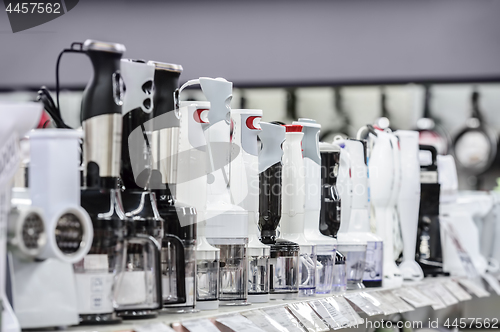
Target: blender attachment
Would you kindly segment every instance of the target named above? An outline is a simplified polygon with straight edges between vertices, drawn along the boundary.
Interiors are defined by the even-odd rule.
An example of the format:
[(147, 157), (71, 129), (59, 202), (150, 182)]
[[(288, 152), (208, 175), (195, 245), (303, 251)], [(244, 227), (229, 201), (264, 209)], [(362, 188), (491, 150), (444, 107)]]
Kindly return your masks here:
[(233, 201), (248, 212), (248, 233), (249, 239), (247, 252), (249, 265), (248, 268), (248, 298), (250, 302), (269, 302), (269, 271), (270, 247), (260, 242), (259, 238), (260, 232), (258, 227), (259, 217), (259, 186), (258, 163), (258, 148), (257, 135), (261, 129), (260, 122), (262, 115), (262, 110), (243, 109), (231, 110), (232, 130), (232, 138), (234, 159), (231, 163), (230, 189)]
[(444, 274), (443, 267), (443, 258), (441, 240), (441, 234), (439, 217), (440, 187), (438, 180), (437, 157), (437, 151), (435, 147), (428, 145), (419, 145), (420, 155), (424, 151), (430, 152), (431, 156), (429, 162), (420, 156), (420, 176), (421, 190), (417, 239), (417, 246), (416, 259), (423, 271), (425, 276), (434, 276)]
[(248, 261), (247, 254), (248, 232), (248, 212), (235, 204), (240, 203), (233, 201), (229, 191), (231, 154), (232, 146), (230, 140), (230, 124), (231, 114), (230, 103), (232, 96), (232, 83), (222, 78), (216, 79), (203, 77), (185, 84), (200, 84), (203, 92), (210, 104), (209, 112), (207, 117), (208, 123), (204, 128), (207, 142), (208, 171), (207, 180), (207, 195), (206, 226), (205, 233), (209, 243), (220, 249), (220, 292), (219, 299), (221, 305), (246, 305), (248, 290)]
[(164, 237), (162, 241), (162, 266), (163, 298), (163, 311), (179, 313), (195, 312), (195, 296), (196, 256), (195, 252), (196, 238), (196, 212), (194, 208), (177, 199), (176, 194), (179, 149), (179, 138), (180, 116), (174, 101), (174, 94), (178, 86), (178, 82), (182, 69), (181, 65), (149, 61), (149, 63), (155, 66), (154, 81), (155, 91), (153, 102), (154, 106), (152, 123), (153, 129), (150, 139), (153, 158), (153, 169), (150, 183), (153, 191), (156, 195), (156, 200), (160, 216), (164, 219)]
[(144, 138), (151, 132), (152, 104), (154, 66), (141, 60), (121, 59), (121, 72), (126, 90), (122, 107), (122, 139), (121, 168), (122, 202), (126, 217), (131, 220), (127, 225), (127, 234), (136, 238), (128, 241), (124, 270), (119, 276), (119, 282), (114, 288), (115, 302), (115, 307), (120, 317), (129, 318), (139, 318), (154, 317), (158, 314), (154, 311), (161, 308), (160, 245), (163, 234), (163, 221), (159, 216), (154, 195), (148, 188), (151, 174), (151, 153), (148, 145)]
[(351, 162), (352, 205), (349, 227), (349, 232), (354, 236), (362, 240), (367, 242), (367, 250), (365, 268), (363, 276), (363, 284), (367, 287), (381, 287), (383, 276), (383, 239), (375, 234), (371, 233), (369, 216), (368, 183), (368, 174), (366, 154), (366, 141), (361, 140), (347, 139), (343, 143), (350, 156)]
[(294, 125), (302, 125), (302, 131), (304, 135), (302, 142), (305, 182), (305, 197), (304, 216), (305, 220), (304, 233), (307, 240), (316, 244), (316, 255), (317, 259), (316, 276), (316, 294), (328, 294), (332, 291), (333, 279), (333, 271), (335, 263), (335, 254), (337, 242), (335, 238), (323, 235), (320, 231), (321, 183), (321, 159), (319, 147), (319, 135), (321, 127), (315, 120), (301, 118), (297, 121), (293, 122)]
[(332, 292), (337, 294), (341, 293), (345, 293), (347, 289), (347, 279), (346, 262), (346, 258), (342, 253), (337, 250), (336, 253), (334, 270), (334, 274), (332, 288)]
[(317, 264), (315, 244), (308, 241), (304, 234), (304, 211), (305, 195), (304, 164), (302, 156), (302, 148), (301, 144), (303, 136), (301, 125), (285, 125), (286, 133), (286, 139), (283, 144), (282, 189), (282, 201), (281, 236), (283, 239), (297, 243), (300, 247), (299, 262), (299, 295), (304, 296), (313, 296), (316, 292), (316, 270)]
[(282, 164), (281, 160), (283, 154), (282, 145), (285, 139), (285, 129), (283, 126), (274, 124), (260, 122), (261, 130), (258, 134), (262, 147), (259, 153), (259, 186), (260, 190), (259, 199), (259, 227), (261, 234), (261, 242), (270, 246), (270, 268), (269, 272), (270, 292), (270, 299), (288, 299), (296, 297), (298, 293), (299, 253), (300, 249), (298, 244), (283, 239), (277, 238), (277, 229), (279, 225), (281, 217), (282, 171)]
[(393, 232), (395, 223), (399, 222), (397, 216), (396, 205), (401, 177), (401, 168), (399, 146), (397, 138), (393, 134), (383, 131), (376, 130), (377, 136), (370, 132), (369, 137), (369, 141), (372, 146), (369, 158), (370, 189), (371, 201), (374, 208), (376, 224), (377, 234), (384, 239), (384, 265), (383, 269), (385, 286), (389, 285), (400, 286), (403, 281), (402, 275), (400, 270), (397, 266), (394, 259)]
[(207, 183), (207, 161), (206, 140), (203, 128), (208, 125), (207, 115), (210, 108), (210, 102), (180, 101), (180, 93), (185, 85), (175, 93), (177, 97), (176, 105), (180, 118), (180, 128), (178, 162), (177, 181), (176, 189), (177, 193), (177, 200), (185, 203), (196, 209), (197, 228), (195, 248), (196, 252), (195, 262), (196, 280), (196, 309), (203, 310), (216, 310), (219, 305), (219, 276), (220, 250), (209, 244), (205, 236), (206, 219)]
[(341, 252), (345, 257), (346, 262), (347, 286), (348, 289), (361, 289), (365, 287), (362, 282), (365, 269), (367, 246), (367, 241), (357, 234), (350, 231), (350, 225), (353, 199), (352, 194), (352, 185), (351, 176), (352, 172), (351, 165), (351, 157), (342, 139), (338, 139), (333, 143), (340, 148), (339, 165), (338, 169), (337, 184), (341, 201), (341, 222), (339, 230), (337, 234), (338, 245), (337, 250)]
[(80, 207), (79, 144), (82, 134), (74, 130), (60, 129), (45, 129), (31, 132), (29, 141), (30, 145), (29, 190), (24, 192), (24, 197), (17, 196), (18, 203), (24, 201), (25, 205), (39, 208), (40, 213), (30, 213), (22, 228), (29, 233), (22, 235), (25, 248), (31, 248), (23, 257), (13, 252), (10, 256), (11, 264), (12, 296), (15, 312), (22, 328), (39, 328), (79, 324), (77, 292), (72, 264), (81, 260), (89, 251), (93, 238), (93, 230), (89, 215)]
[(403, 251), (403, 260), (399, 267), (405, 280), (412, 280), (417, 281), (423, 279), (424, 275), (422, 270), (415, 260), (416, 244), (418, 224), (418, 214), (420, 202), (420, 183), (419, 144), (419, 133), (414, 131), (399, 130), (395, 132), (399, 139), (401, 154), (401, 187), (398, 199), (398, 210), (401, 222), (401, 228), (404, 246)]

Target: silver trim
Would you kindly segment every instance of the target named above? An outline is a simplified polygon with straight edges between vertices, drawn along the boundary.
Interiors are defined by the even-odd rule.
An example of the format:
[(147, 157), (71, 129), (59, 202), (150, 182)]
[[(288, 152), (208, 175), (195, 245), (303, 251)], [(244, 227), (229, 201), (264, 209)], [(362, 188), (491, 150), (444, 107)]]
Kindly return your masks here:
[(183, 69), (182, 65), (176, 64), (166, 63), (154, 61), (148, 61), (148, 64), (152, 64), (154, 65), (156, 70), (164, 70), (168, 71), (181, 73), (183, 70)]
[(84, 137), (84, 172), (86, 173), (87, 164), (91, 161), (96, 162), (99, 166), (99, 176), (104, 177), (118, 177), (120, 169), (121, 150), (122, 120), (121, 114), (105, 114), (93, 117), (83, 122)]
[(84, 43), (82, 47), (83, 52), (84, 51), (103, 51), (112, 53), (116, 53), (123, 54), (126, 50), (125, 46), (123, 44), (108, 42), (99, 41), (95, 40), (87, 39)]

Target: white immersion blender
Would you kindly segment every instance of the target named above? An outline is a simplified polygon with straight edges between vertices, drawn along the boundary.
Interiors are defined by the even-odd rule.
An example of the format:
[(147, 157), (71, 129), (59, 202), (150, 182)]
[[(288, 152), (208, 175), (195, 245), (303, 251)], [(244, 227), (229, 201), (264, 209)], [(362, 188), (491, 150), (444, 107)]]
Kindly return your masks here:
[(401, 186), (397, 203), (403, 240), (403, 260), (399, 267), (405, 280), (417, 281), (423, 279), (424, 275), (421, 267), (415, 260), (416, 246), (420, 200), (420, 173), (419, 150), (419, 134), (417, 131), (399, 130), (395, 132), (399, 140), (401, 155)]
[(316, 267), (317, 263), (316, 254), (316, 247), (314, 243), (307, 240), (304, 233), (305, 216), (304, 215), (305, 193), (304, 164), (302, 154), (302, 148), (301, 144), (303, 136), (301, 125), (285, 125), (286, 131), (286, 139), (283, 145), (283, 161), (282, 172), (283, 176), (282, 185), (282, 206), (281, 231), (281, 238), (297, 243), (300, 247), (299, 262), (299, 296), (313, 296), (316, 292)]
[(394, 220), (397, 216), (395, 204), (399, 193), (399, 180), (396, 179), (400, 176), (400, 160), (397, 139), (394, 135), (380, 130), (369, 132), (369, 144), (374, 146), (370, 149), (369, 162), (370, 196), (375, 215), (377, 234), (384, 239), (384, 285), (401, 285), (403, 281), (402, 275), (400, 270), (395, 263), (394, 254), (394, 242), (393, 238)]
[(220, 249), (220, 294), (219, 299), (221, 305), (246, 305), (248, 293), (248, 260), (247, 256), (248, 232), (248, 212), (238, 206), (239, 201), (233, 201), (228, 187), (229, 183), (232, 145), (230, 141), (230, 117), (231, 111), (230, 104), (232, 96), (232, 83), (222, 78), (203, 78), (198, 79), (205, 95), (210, 102), (210, 109), (208, 113), (208, 120), (209, 126), (205, 130), (209, 160), (209, 173), (207, 177), (207, 187), (206, 236), (210, 244)]
[(190, 85), (199, 84), (199, 80), (191, 80), (175, 92), (175, 103), (180, 119), (179, 142), (177, 165), (177, 200), (192, 207), (196, 208), (197, 216), (196, 251), (196, 309), (203, 310), (216, 310), (219, 306), (219, 276), (220, 250), (209, 243), (206, 236), (207, 184), (208, 158), (207, 153), (207, 144), (204, 129), (208, 127), (208, 113), (210, 109), (210, 101), (180, 101), (180, 94), (184, 88)]
[(322, 189), (321, 182), (321, 159), (319, 147), (319, 136), (321, 125), (310, 119), (300, 118), (298, 121), (293, 122), (294, 125), (301, 125), (304, 136), (302, 142), (303, 157), (305, 181), (305, 199), (304, 214), (305, 220), (304, 229), (304, 233), (307, 240), (316, 245), (316, 256), (317, 260), (316, 277), (316, 294), (327, 294), (331, 293), (333, 285), (333, 277), (337, 242), (335, 238), (323, 235), (320, 231), (320, 223), (321, 193)]
[(347, 281), (347, 289), (361, 289), (365, 287), (362, 282), (365, 269), (367, 250), (367, 241), (356, 234), (351, 233), (350, 228), (351, 216), (353, 199), (352, 195), (351, 166), (351, 157), (342, 138), (338, 135), (333, 144), (340, 148), (339, 165), (337, 179), (337, 187), (341, 201), (341, 220), (340, 227), (337, 233), (337, 239), (338, 243), (337, 250), (342, 253), (345, 258)]
[(362, 240), (367, 242), (367, 247), (366, 262), (363, 277), (363, 284), (367, 287), (381, 287), (383, 276), (383, 238), (372, 233), (370, 227), (370, 221), (369, 217), (370, 213), (367, 159), (366, 141), (362, 140), (346, 139), (343, 143), (350, 156), (351, 162), (352, 205), (349, 227), (349, 233)]
[(259, 200), (258, 147), (257, 136), (261, 130), (260, 123), (263, 111), (251, 109), (233, 109), (231, 113), (232, 127), (232, 141), (233, 145), (232, 154), (234, 159), (231, 163), (230, 188), (233, 201), (238, 202), (239, 206), (248, 211), (248, 234), (249, 238), (247, 251), (249, 264), (248, 269), (248, 298), (250, 302), (269, 302), (269, 289), (270, 247), (259, 240), (260, 235), (259, 224)]

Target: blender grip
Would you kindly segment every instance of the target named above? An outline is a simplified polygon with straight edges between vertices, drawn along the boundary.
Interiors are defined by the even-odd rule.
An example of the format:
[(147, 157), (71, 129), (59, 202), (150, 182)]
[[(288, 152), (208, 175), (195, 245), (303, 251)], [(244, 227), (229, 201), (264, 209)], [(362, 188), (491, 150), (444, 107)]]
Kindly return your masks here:
[[(185, 280), (186, 279), (184, 265), (185, 259), (184, 250), (184, 246), (181, 240), (177, 236), (166, 234), (163, 238), (163, 243), (166, 240), (170, 241), (176, 248), (176, 259), (175, 257), (177, 263), (182, 263), (181, 268), (176, 268), (176, 288), (177, 292), (176, 296), (177, 300), (173, 301), (164, 302), (164, 304), (184, 304), (187, 300)], [(159, 298), (162, 299), (162, 294)]]
[[(154, 279), (156, 286), (156, 307), (152, 307), (151, 309), (161, 309), (163, 305), (162, 296), (162, 291), (161, 268), (161, 247), (157, 240), (153, 237), (149, 235), (141, 234), (136, 234), (125, 239), (127, 244), (133, 243), (141, 244), (145, 247), (149, 245), (153, 249), (152, 251), (154, 254), (154, 265), (153, 267), (154, 271), (158, 271), (158, 273), (155, 273)], [(126, 255), (127, 245), (125, 245), (124, 248), (124, 258)], [(119, 306), (115, 311), (120, 311)]]
[(432, 168), (435, 170), (437, 170), (437, 150), (434, 146), (428, 145), (419, 145), (419, 150), (423, 151), (427, 151), (431, 152), (432, 158)]

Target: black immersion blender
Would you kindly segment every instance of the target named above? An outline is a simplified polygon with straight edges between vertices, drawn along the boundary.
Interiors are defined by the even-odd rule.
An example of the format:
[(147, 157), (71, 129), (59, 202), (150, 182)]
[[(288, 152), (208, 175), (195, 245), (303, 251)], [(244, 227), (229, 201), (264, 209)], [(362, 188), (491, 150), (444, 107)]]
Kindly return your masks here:
[(175, 200), (175, 187), (177, 180), (177, 170), (180, 118), (174, 102), (174, 93), (178, 88), (178, 81), (183, 67), (179, 65), (157, 62), (151, 62), (155, 65), (154, 86), (155, 84), (153, 129), (151, 137), (151, 144), (153, 156), (153, 167), (151, 177), (151, 189), (156, 195), (158, 209), (161, 217), (165, 220), (164, 225), (165, 235), (162, 246), (163, 311), (182, 313), (195, 311), (196, 271), (196, 257), (195, 253), (196, 235), (196, 209)]
[(91, 217), (94, 230), (94, 238), (88, 255), (74, 266), (81, 323), (111, 323), (120, 321), (115, 314), (116, 297), (114, 293), (123, 275), (127, 241), (142, 244), (145, 252), (155, 241), (147, 237), (133, 237), (128, 234), (129, 221), (123, 209), (120, 192), (117, 188), (120, 169), (120, 156), (121, 148), (123, 89), (120, 60), (126, 48), (121, 44), (87, 40), (82, 45), (81, 52), (87, 54), (93, 65), (93, 75), (83, 94), (82, 100), (81, 117), (84, 134), (83, 155), (83, 167), (85, 184), (81, 192), (81, 204)]
[(299, 278), (298, 274), (299, 266), (299, 253), (300, 249), (297, 243), (278, 238), (277, 229), (281, 219), (282, 170), (282, 160), (283, 151), (281, 146), (285, 138), (285, 128), (279, 124), (261, 122), (260, 124), (262, 129), (259, 134), (262, 148), (259, 154), (259, 184), (260, 188), (259, 203), (259, 227), (261, 231), (261, 242), (270, 246), (270, 299), (283, 299), (292, 298), (298, 294), (299, 288)]
[(121, 179), (122, 199), (125, 216), (133, 220), (128, 229), (130, 236), (149, 238), (154, 244), (142, 244), (135, 241), (129, 241), (125, 261), (125, 269), (121, 275), (120, 282), (115, 288), (115, 299), (118, 315), (125, 318), (139, 318), (154, 317), (162, 306), (161, 279), (160, 244), (163, 237), (163, 221), (160, 217), (157, 209), (155, 196), (149, 189), (149, 182), (151, 171), (151, 153), (147, 137), (151, 132), (151, 124), (153, 105), (152, 101), (154, 89), (153, 82), (155, 66), (140, 60), (121, 59), (121, 72), (126, 90), (122, 108), (122, 130)]

